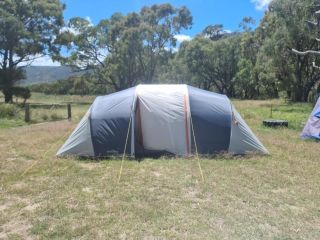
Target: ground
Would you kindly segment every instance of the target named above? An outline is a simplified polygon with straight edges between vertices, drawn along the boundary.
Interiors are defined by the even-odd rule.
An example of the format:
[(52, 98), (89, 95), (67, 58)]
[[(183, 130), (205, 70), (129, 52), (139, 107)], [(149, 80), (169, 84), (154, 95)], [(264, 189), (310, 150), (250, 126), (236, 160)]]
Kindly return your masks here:
[[(250, 155), (245, 157), (219, 156), (211, 159), (201, 158), (200, 161), (204, 176), (202, 180), (196, 158), (158, 159), (145, 159), (141, 162), (126, 159), (123, 163), (123, 170), (119, 181), (121, 159), (89, 160), (70, 158), (56, 158), (55, 154), (77, 122), (77, 116), (72, 122), (62, 121), (0, 129), (0, 239), (168, 239), (320, 239), (320, 173), (319, 142), (303, 141), (298, 137), (303, 123), (307, 118), (312, 108), (311, 104), (286, 104), (278, 99), (272, 101), (233, 101), (239, 111), (258, 137), (270, 152), (269, 156)], [(262, 126), (262, 120), (270, 117), (270, 102), (273, 106), (273, 117), (289, 120), (289, 129), (270, 129)], [(87, 107), (77, 111), (79, 116), (85, 112)]]

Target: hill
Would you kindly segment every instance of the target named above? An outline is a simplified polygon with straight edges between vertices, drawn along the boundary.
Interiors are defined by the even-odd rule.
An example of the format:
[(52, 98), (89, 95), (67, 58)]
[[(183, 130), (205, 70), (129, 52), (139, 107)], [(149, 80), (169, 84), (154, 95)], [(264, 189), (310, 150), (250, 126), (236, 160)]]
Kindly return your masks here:
[(83, 74), (83, 72), (74, 72), (70, 67), (64, 66), (27, 66), (29, 67), (25, 67), (26, 74), (26, 78), (20, 81), (19, 84), (22, 85), (29, 85), (43, 83), (49, 83), (54, 82), (59, 80), (63, 80), (67, 79), (72, 76), (78, 76)]

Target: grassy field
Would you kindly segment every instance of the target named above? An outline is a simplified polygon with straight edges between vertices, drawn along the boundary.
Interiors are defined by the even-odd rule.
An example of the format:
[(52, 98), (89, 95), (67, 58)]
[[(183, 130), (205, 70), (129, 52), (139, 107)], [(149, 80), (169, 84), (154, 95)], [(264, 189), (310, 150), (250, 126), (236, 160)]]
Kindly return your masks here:
[[(72, 122), (63, 121), (24, 126), (15, 128), (0, 129), (0, 239), (320, 239), (320, 173), (319, 143), (312, 141), (302, 141), (299, 137), (302, 122), (305, 122), (312, 108), (311, 104), (285, 104), (277, 99), (272, 101), (233, 101), (241, 114), (270, 152), (271, 156), (256, 156), (238, 157), (222, 156), (211, 159), (200, 159), (205, 181), (202, 182), (196, 158), (158, 159), (146, 159), (140, 162), (132, 160), (125, 160), (120, 182), (118, 178), (121, 163), (120, 159), (113, 159), (97, 161), (72, 158), (66, 159), (55, 158), (55, 154), (76, 124), (78, 117)], [(270, 117), (270, 102), (273, 106), (273, 118), (288, 119), (290, 129), (269, 129), (261, 125), (262, 120)], [(41, 99), (50, 102), (54, 97), (39, 95), (34, 101)], [(76, 111), (78, 116), (84, 113), (88, 105), (83, 105)], [(58, 97), (57, 102), (70, 101), (70, 96), (66, 101)], [(76, 97), (73, 101), (82, 101)], [(91, 102), (90, 98), (83, 102)]]
[(0, 92), (0, 129), (13, 127), (17, 127), (31, 124), (62, 120), (67, 118), (67, 104), (70, 103), (72, 107), (72, 115), (74, 120), (77, 121), (82, 117), (87, 110), (90, 104), (93, 102), (94, 98), (93, 96), (83, 96), (61, 95), (47, 95), (39, 93), (32, 93), (32, 95), (28, 102), (30, 105), (30, 123), (26, 123), (24, 120), (25, 109), (21, 106), (22, 99), (14, 99), (14, 106), (16, 107), (14, 115), (6, 118), (1, 118), (1, 111), (4, 106), (3, 101), (3, 97)]

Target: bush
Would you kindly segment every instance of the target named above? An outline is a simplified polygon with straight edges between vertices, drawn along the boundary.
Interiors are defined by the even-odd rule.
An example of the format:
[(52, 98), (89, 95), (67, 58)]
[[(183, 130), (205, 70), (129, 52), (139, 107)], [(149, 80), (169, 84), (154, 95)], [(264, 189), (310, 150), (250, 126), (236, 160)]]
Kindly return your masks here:
[(25, 104), (28, 98), (29, 99), (31, 97), (31, 93), (29, 88), (27, 87), (13, 87), (12, 90), (14, 96), (19, 97), (24, 99), (24, 103), (22, 104)]
[(13, 104), (0, 104), (0, 118), (12, 118), (16, 116), (18, 111), (18, 108)]
[(52, 113), (51, 116), (51, 120), (55, 121), (60, 119), (62, 118), (55, 113)]
[(47, 121), (49, 117), (48, 116), (46, 113), (43, 113), (41, 116), (42, 120)]

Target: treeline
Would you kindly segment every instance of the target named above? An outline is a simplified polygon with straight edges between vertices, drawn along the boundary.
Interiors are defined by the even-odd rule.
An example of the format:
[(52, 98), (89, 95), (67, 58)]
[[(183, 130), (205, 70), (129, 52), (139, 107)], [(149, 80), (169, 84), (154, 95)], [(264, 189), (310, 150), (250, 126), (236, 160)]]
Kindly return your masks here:
[(95, 80), (93, 80), (93, 76), (90, 74), (85, 74), (81, 76), (74, 76), (69, 78), (65, 80), (59, 80), (55, 82), (49, 83), (45, 83), (30, 85), (29, 88), (32, 92), (38, 92), (47, 94), (62, 95), (82, 95), (80, 96), (89, 95), (101, 95), (114, 92), (113, 88), (107, 85), (99, 85), (95, 84)]
[[(190, 41), (184, 41), (178, 46), (176, 36), (184, 29), (191, 28), (193, 19), (189, 10), (185, 7), (176, 8), (168, 4), (155, 5), (144, 7), (138, 12), (123, 15), (116, 13), (107, 19), (102, 19), (96, 26), (84, 18), (74, 17), (65, 25), (60, 21), (64, 5), (57, 1), (41, 1), (42, 4), (50, 3), (57, 23), (52, 31), (51, 43), (43, 42), (42, 51), (51, 52), (54, 59), (77, 70), (88, 70), (90, 74), (47, 85), (32, 86), (32, 90), (58, 94), (103, 94), (128, 88), (140, 83), (185, 83), (205, 89), (219, 92), (235, 98), (249, 99), (287, 97), (294, 101), (308, 101), (320, 91), (319, 83), (320, 75), (320, 70), (312, 65), (318, 65), (318, 60), (315, 56), (309, 55), (302, 56), (292, 53), (292, 48), (302, 51), (312, 49), (317, 51), (318, 43), (316, 39), (319, 28), (308, 28), (306, 23), (315, 20), (315, 13), (319, 8), (318, 0), (273, 0), (260, 23), (255, 23), (251, 17), (245, 17), (239, 26), (239, 31), (232, 33), (226, 32), (221, 24), (214, 24), (207, 27)], [(35, 1), (27, 1), (9, 0), (17, 5), (35, 3)], [(8, 83), (8, 74), (3, 76), (0, 71), (0, 82)], [(8, 88), (15, 84), (2, 85), (2, 89), (5, 95)], [(60, 56), (60, 47), (66, 48), (68, 53)], [(35, 4), (32, 9), (35, 10), (39, 4)], [(13, 74), (12, 79), (18, 78)], [(39, 19), (34, 24), (40, 23)], [(56, 31), (59, 25), (60, 30)]]

